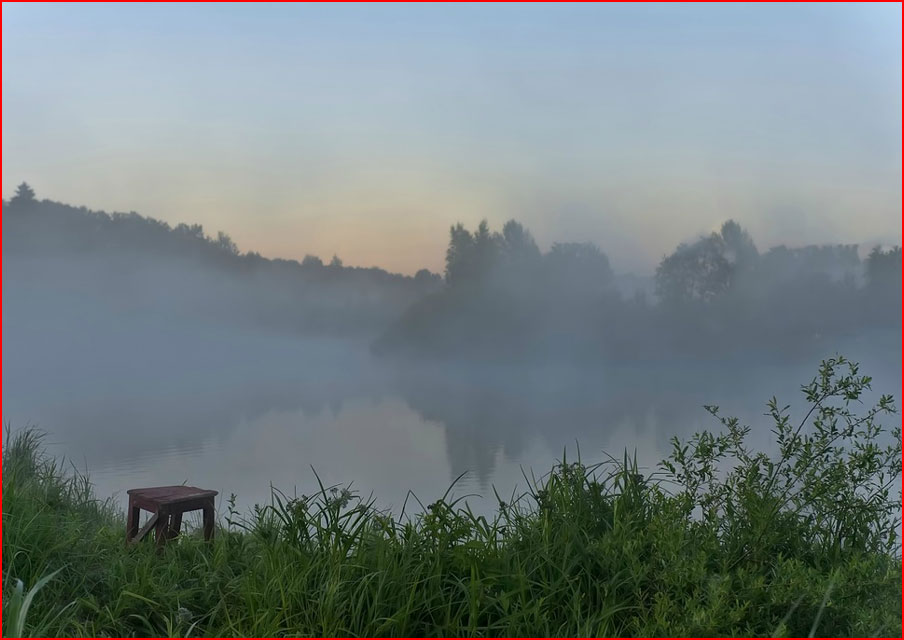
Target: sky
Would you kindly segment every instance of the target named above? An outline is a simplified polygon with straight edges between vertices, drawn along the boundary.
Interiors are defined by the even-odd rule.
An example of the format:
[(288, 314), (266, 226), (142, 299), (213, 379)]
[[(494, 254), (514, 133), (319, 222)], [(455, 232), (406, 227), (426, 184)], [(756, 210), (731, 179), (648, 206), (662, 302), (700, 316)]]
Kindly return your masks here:
[(43, 197), (107, 211), (134, 211), (172, 223), (202, 223), (209, 234), (227, 230), (240, 247), (273, 257), (340, 256), (346, 263), (412, 273), (423, 266), (441, 272), (450, 224), (488, 219), (492, 227), (514, 217), (530, 228), (543, 249), (556, 241), (595, 241), (618, 270), (649, 274), (664, 253), (733, 217), (750, 230), (759, 247), (831, 242), (901, 244), (901, 4), (735, 5), (541, 5), (23, 4), (2, 3), (2, 193), (7, 199), (24, 179)]

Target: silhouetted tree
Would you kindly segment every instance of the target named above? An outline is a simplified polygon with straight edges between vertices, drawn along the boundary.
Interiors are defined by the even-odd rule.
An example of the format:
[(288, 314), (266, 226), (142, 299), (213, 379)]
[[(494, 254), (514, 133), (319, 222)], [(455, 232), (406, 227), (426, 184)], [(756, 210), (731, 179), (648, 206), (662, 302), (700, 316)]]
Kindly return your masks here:
[(736, 266), (736, 270), (742, 271), (751, 267), (758, 259), (759, 253), (749, 233), (733, 220), (727, 220), (721, 227), (720, 234), (724, 242), (726, 259)]
[(427, 269), (424, 268), (417, 271), (414, 277), (415, 282), (419, 287), (434, 286), (441, 284), (442, 279), (439, 275), (433, 273)]
[(487, 276), (496, 264), (500, 242), (500, 238), (499, 234), (490, 232), (487, 221), (484, 219), (479, 224), (477, 229), (473, 235), (473, 258), (474, 270), (476, 279), (481, 279)]
[(587, 292), (599, 291), (610, 287), (613, 281), (613, 273), (607, 256), (593, 243), (554, 243), (545, 257), (547, 272), (552, 280), (552, 287), (566, 287), (571, 290)]
[(541, 253), (531, 233), (515, 220), (510, 220), (504, 224), (502, 231), (502, 250), (506, 260), (519, 266), (539, 260)]
[(173, 229), (178, 235), (203, 240), (204, 236), (203, 226), (199, 224), (195, 224), (189, 225), (184, 223), (180, 223)]
[(334, 254), (329, 264), (330, 267), (335, 268), (343, 268), (343, 262), (338, 256)]
[(469, 232), (460, 222), (450, 228), (450, 240), (446, 255), (446, 269), (445, 274), (447, 283), (451, 285), (458, 285), (464, 283), (473, 284), (484, 281), (497, 265), (501, 245), (503, 241), (500, 234), (491, 232), (487, 222), (484, 218), (473, 233)]
[(238, 255), (239, 253), (238, 247), (236, 244), (226, 232), (219, 231), (215, 243), (217, 247), (233, 255)]
[(321, 259), (317, 256), (310, 254), (306, 254), (301, 263), (302, 267), (317, 268), (322, 267), (323, 263)]
[(35, 192), (25, 181), (17, 187), (16, 192), (9, 204), (21, 205), (35, 202)]
[(725, 256), (725, 244), (721, 235), (714, 233), (690, 245), (684, 244), (679, 245), (674, 253), (664, 258), (656, 269), (655, 278), (656, 293), (662, 301), (668, 304), (699, 302), (708, 303), (727, 291), (731, 283), (732, 265)]
[(473, 254), (474, 238), (461, 222), (450, 227), (450, 239), (446, 254), (445, 278), (448, 284), (453, 285), (457, 284), (468, 279), (469, 264)]
[(870, 253), (866, 261), (866, 272), (868, 285), (872, 288), (891, 291), (896, 290), (900, 293), (902, 281), (902, 252), (900, 247), (894, 247), (885, 251), (876, 245)]
[(663, 259), (656, 271), (656, 291), (661, 300), (669, 304), (695, 302), (710, 302), (728, 291), (738, 277), (753, 270), (759, 264), (759, 253), (749, 233), (733, 220), (729, 220), (722, 224), (719, 232), (702, 237), (690, 245), (684, 243), (678, 246), (673, 254)]

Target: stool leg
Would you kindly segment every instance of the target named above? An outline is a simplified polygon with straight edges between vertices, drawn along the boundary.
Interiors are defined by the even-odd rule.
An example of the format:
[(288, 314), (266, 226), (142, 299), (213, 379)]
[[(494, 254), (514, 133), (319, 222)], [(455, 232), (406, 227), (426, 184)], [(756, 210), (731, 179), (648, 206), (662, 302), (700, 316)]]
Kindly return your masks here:
[(140, 513), (140, 508), (133, 505), (133, 499), (130, 497), (127, 515), (127, 527), (126, 536), (127, 542), (131, 542), (137, 534), (139, 529)]
[(158, 511), (158, 519), (155, 526), (155, 540), (158, 551), (161, 551), (167, 538), (167, 531), (169, 527), (169, 512), (161, 508)]
[(181, 511), (172, 514), (171, 519), (170, 525), (168, 531), (168, 538), (172, 539), (179, 535), (181, 527), (182, 515), (183, 515)]
[(211, 499), (211, 503), (204, 506), (203, 509), (203, 531), (205, 540), (212, 540), (214, 533), (214, 508)]

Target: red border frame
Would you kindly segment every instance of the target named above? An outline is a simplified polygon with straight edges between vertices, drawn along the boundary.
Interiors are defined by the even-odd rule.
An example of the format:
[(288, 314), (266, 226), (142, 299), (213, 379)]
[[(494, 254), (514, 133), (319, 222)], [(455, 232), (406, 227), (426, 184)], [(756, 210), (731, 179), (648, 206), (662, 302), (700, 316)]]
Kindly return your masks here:
[[(468, 0), (454, 0), (450, 2), (442, 2), (450, 4), (464, 2), (471, 4), (482, 4)], [(370, 0), (353, 0), (350, 4), (370, 4)], [(880, 0), (884, 4), (903, 4), (892, 0)], [(225, 0), (219, 4), (242, 3), (237, 0)], [(2, 290), (2, 263), (0, 263), (0, 290)], [(0, 354), (2, 354), (2, 328), (0, 328)], [(665, 2), (653, 2), (647, 4), (664, 4), (673, 3), (669, 0)], [(0, 33), (2, 33), (2, 10), (0, 10)], [(2, 170), (2, 147), (0, 147), (0, 170)], [(904, 381), (902, 385), (900, 398), (904, 398)], [(414, 3), (418, 0), (400, 0), (404, 3)], [(0, 507), (2, 507), (2, 486), (0, 486)], [(2, 548), (0, 548), (0, 569), (2, 569)], [(0, 536), (2, 536), (2, 517), (0, 517)], [(902, 205), (902, 223), (904, 223), (904, 205)], [(2, 144), (2, 127), (0, 127), (0, 144)], [(902, 591), (904, 591), (904, 574), (902, 574)], [(57, 0), (53, 0), (54, 3), (60, 3), (73, 4)], [(526, 0), (530, 3), (539, 2), (543, 0)], [(902, 132), (901, 142), (904, 147), (904, 132)], [(2, 388), (2, 372), (0, 372), (0, 388)], [(902, 476), (902, 491), (904, 491), (904, 476)], [(218, 0), (202, 0), (202, 2), (215, 2)], [(904, 16), (902, 16), (902, 30), (904, 30)], [(2, 91), (0, 91), (0, 105), (2, 105)], [(904, 121), (904, 107), (902, 107), (902, 121)], [(0, 478), (2, 478), (2, 464), (0, 464)], [(805, 0), (809, 3), (816, 3), (816, 0)], [(2, 64), (2, 51), (0, 51), (0, 64)], [(902, 169), (902, 182), (904, 182), (904, 169)], [(0, 240), (2, 240), (2, 227), (0, 227)], [(904, 595), (902, 595), (902, 608), (904, 608)], [(828, 0), (832, 2), (841, 2), (844, 0)], [(902, 47), (902, 59), (904, 59), (904, 47)], [(0, 301), (0, 313), (2, 313), (2, 301)], [(904, 347), (902, 347), (902, 359), (904, 359)], [(0, 411), (2, 411), (2, 399), (0, 399)], [(714, 2), (718, 0), (703, 0), (707, 2)], [(904, 82), (904, 71), (902, 71), (902, 82)], [(159, 3), (159, 0), (154, 0), (150, 3)], [(280, 4), (288, 0), (278, 0)], [(11, 2), (4, 2), (1, 4), (14, 4)], [(904, 313), (904, 303), (902, 303), (902, 313)], [(2, 212), (0, 212), (0, 221), (2, 221)], [(904, 455), (902, 455), (902, 464), (904, 464)], [(508, 3), (514, 0), (503, 0)], [(582, 3), (588, 0), (577, 0)], [(0, 70), (0, 78), (2, 78), (2, 70)], [(0, 612), (0, 620), (2, 620), (2, 612)], [(0, 123), (2, 123), (2, 116), (0, 116)], [(633, 3), (638, 0), (629, 0)], [(763, 0), (754, 0), (758, 3)]]

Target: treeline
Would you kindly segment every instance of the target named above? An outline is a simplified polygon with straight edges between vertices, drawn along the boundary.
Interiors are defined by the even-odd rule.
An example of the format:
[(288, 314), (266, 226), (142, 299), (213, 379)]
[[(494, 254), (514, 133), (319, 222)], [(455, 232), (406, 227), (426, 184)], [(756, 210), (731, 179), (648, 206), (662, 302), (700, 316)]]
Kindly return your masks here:
[(293, 334), (373, 337), (377, 353), (427, 357), (494, 360), (636, 361), (683, 356), (715, 359), (758, 352), (792, 356), (831, 350), (838, 338), (864, 338), (901, 329), (901, 249), (875, 247), (862, 259), (858, 245), (777, 246), (760, 252), (750, 235), (733, 220), (691, 243), (681, 244), (659, 263), (650, 289), (626, 290), (603, 251), (592, 243), (556, 243), (543, 253), (528, 230), (514, 220), (498, 231), (492, 231), (484, 220), (473, 232), (460, 224), (451, 227), (444, 278), (423, 268), (413, 278), (374, 268), (347, 267), (335, 256), (327, 263), (310, 254), (302, 261), (265, 258), (254, 251), (242, 252), (225, 232), (209, 236), (199, 224), (170, 224), (134, 213), (105, 213), (38, 198), (26, 183), (3, 206), (4, 325), (81, 309), (88, 325), (92, 314), (116, 312), (118, 318), (177, 326), (180, 320), (199, 321), (198, 327), (228, 326)]
[(874, 247), (863, 261), (857, 245), (816, 245), (794, 248), (780, 245), (761, 253), (748, 233), (735, 221), (726, 221), (718, 231), (681, 245), (662, 259), (655, 272), (655, 293), (620, 291), (607, 256), (591, 243), (557, 243), (543, 254), (527, 229), (514, 220), (506, 223), (500, 232), (492, 232), (485, 220), (472, 232), (459, 224), (451, 228), (443, 289), (417, 302), (375, 345), (379, 352), (422, 356), (513, 360), (563, 358), (579, 361), (658, 359), (676, 356), (706, 359), (758, 352), (794, 356), (831, 348), (834, 339), (869, 337), (875, 331), (901, 329), (901, 249)]
[(265, 258), (255, 251), (241, 252), (230, 236), (222, 231), (211, 237), (200, 224), (173, 225), (134, 213), (107, 213), (36, 198), (33, 189), (23, 183), (3, 208), (4, 298), (25, 290), (27, 302), (33, 303), (43, 290), (64, 301), (67, 297), (167, 315), (203, 317), (206, 322), (297, 332), (374, 335), (390, 324), (410, 303), (441, 285), (441, 276), (422, 270), (414, 277), (391, 273), (379, 268), (347, 267), (336, 255), (327, 263), (310, 254), (301, 261)]

